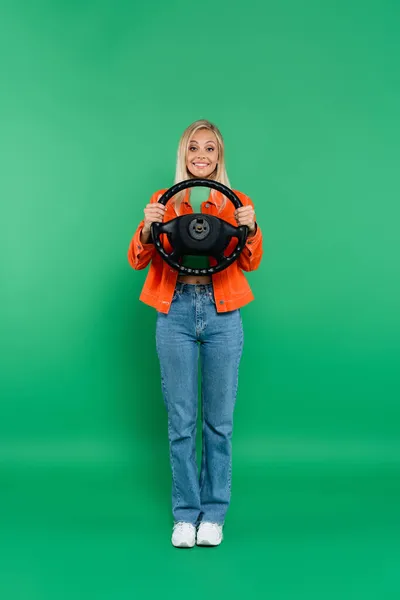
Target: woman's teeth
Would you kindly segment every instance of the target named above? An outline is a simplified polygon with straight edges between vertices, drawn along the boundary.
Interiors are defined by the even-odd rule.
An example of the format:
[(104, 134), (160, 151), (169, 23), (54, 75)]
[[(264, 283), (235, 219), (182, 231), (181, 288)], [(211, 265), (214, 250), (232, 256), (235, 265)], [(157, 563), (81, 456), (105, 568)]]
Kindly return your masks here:
[(194, 166), (201, 168), (203, 168), (209, 166), (207, 163), (194, 163), (193, 162)]

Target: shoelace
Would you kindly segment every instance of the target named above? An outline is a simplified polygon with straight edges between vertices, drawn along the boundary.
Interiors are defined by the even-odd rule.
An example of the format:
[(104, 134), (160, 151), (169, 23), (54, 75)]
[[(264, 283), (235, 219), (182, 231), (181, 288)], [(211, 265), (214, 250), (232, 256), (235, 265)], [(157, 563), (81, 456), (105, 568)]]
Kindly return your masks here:
[(204, 524), (203, 522), (203, 527), (204, 527), (218, 531), (218, 533), (221, 533), (221, 528), (219, 524), (217, 523), (209, 522), (205, 522)]
[[(214, 529), (215, 529), (220, 533), (221, 529), (220, 525), (217, 523), (209, 522), (199, 523), (204, 527)], [(180, 521), (174, 524), (174, 530), (179, 530), (181, 531), (186, 528), (190, 525), (189, 523), (182, 521)]]
[(174, 530), (181, 530), (181, 531), (189, 525), (188, 523), (181, 521), (174, 524)]

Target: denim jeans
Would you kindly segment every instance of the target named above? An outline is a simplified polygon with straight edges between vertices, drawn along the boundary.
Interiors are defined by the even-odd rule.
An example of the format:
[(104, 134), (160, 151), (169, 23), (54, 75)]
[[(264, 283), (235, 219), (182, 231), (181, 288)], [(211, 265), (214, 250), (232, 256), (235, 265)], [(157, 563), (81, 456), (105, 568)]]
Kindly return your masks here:
[[(212, 284), (196, 285), (177, 282), (168, 315), (157, 311), (156, 336), (156, 346), (160, 363), (162, 390), (168, 416), (168, 433), (172, 479), (172, 512), (174, 521), (186, 521), (196, 525), (201, 521), (209, 521), (223, 524), (230, 501), (231, 492), (233, 415), (238, 385), (238, 372), (243, 346), (243, 330), (240, 309), (217, 314)], [(200, 476), (198, 472), (196, 457), (196, 431), (198, 400), (198, 367), (199, 355), (201, 371), (202, 453)]]

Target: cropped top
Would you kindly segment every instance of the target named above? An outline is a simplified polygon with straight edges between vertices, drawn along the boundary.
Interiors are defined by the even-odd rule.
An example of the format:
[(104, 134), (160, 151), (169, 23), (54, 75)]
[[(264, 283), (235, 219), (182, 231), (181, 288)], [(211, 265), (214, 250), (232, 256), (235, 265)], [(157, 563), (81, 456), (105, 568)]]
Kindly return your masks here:
[[(207, 201), (209, 197), (210, 192), (209, 188), (199, 186), (190, 188), (190, 192), (189, 201), (192, 207), (194, 213), (202, 213), (202, 203)], [(208, 268), (209, 266), (209, 259), (207, 256), (183, 255), (181, 263), (183, 266), (201, 269)]]

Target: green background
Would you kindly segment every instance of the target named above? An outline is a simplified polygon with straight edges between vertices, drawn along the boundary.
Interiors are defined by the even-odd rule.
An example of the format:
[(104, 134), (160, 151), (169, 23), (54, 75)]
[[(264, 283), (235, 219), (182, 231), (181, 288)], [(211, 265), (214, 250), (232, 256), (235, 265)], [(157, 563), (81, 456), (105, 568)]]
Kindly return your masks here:
[[(400, 6), (396, 0), (354, 1), (210, 2), (47, 1), (25, 2), (5, 0), (0, 9), (1, 304), (0, 319), (1, 398), (0, 419), (0, 595), (4, 600), (169, 598), (217, 596), (286, 599), (398, 599), (400, 594), (399, 560), (400, 440), (399, 375), (400, 341), (399, 204)], [(133, 271), (127, 263), (127, 247), (153, 191), (173, 184), (177, 143), (186, 126), (200, 117), (217, 123), (225, 138), (228, 173), (233, 187), (251, 196), (264, 237), (264, 255), (259, 270), (247, 275), (256, 300), (242, 309), (245, 343), (235, 415), (232, 497), (222, 546), (211, 549), (176, 550), (171, 544), (170, 476), (166, 424), (155, 345), (155, 311), (137, 300), (147, 271)]]

